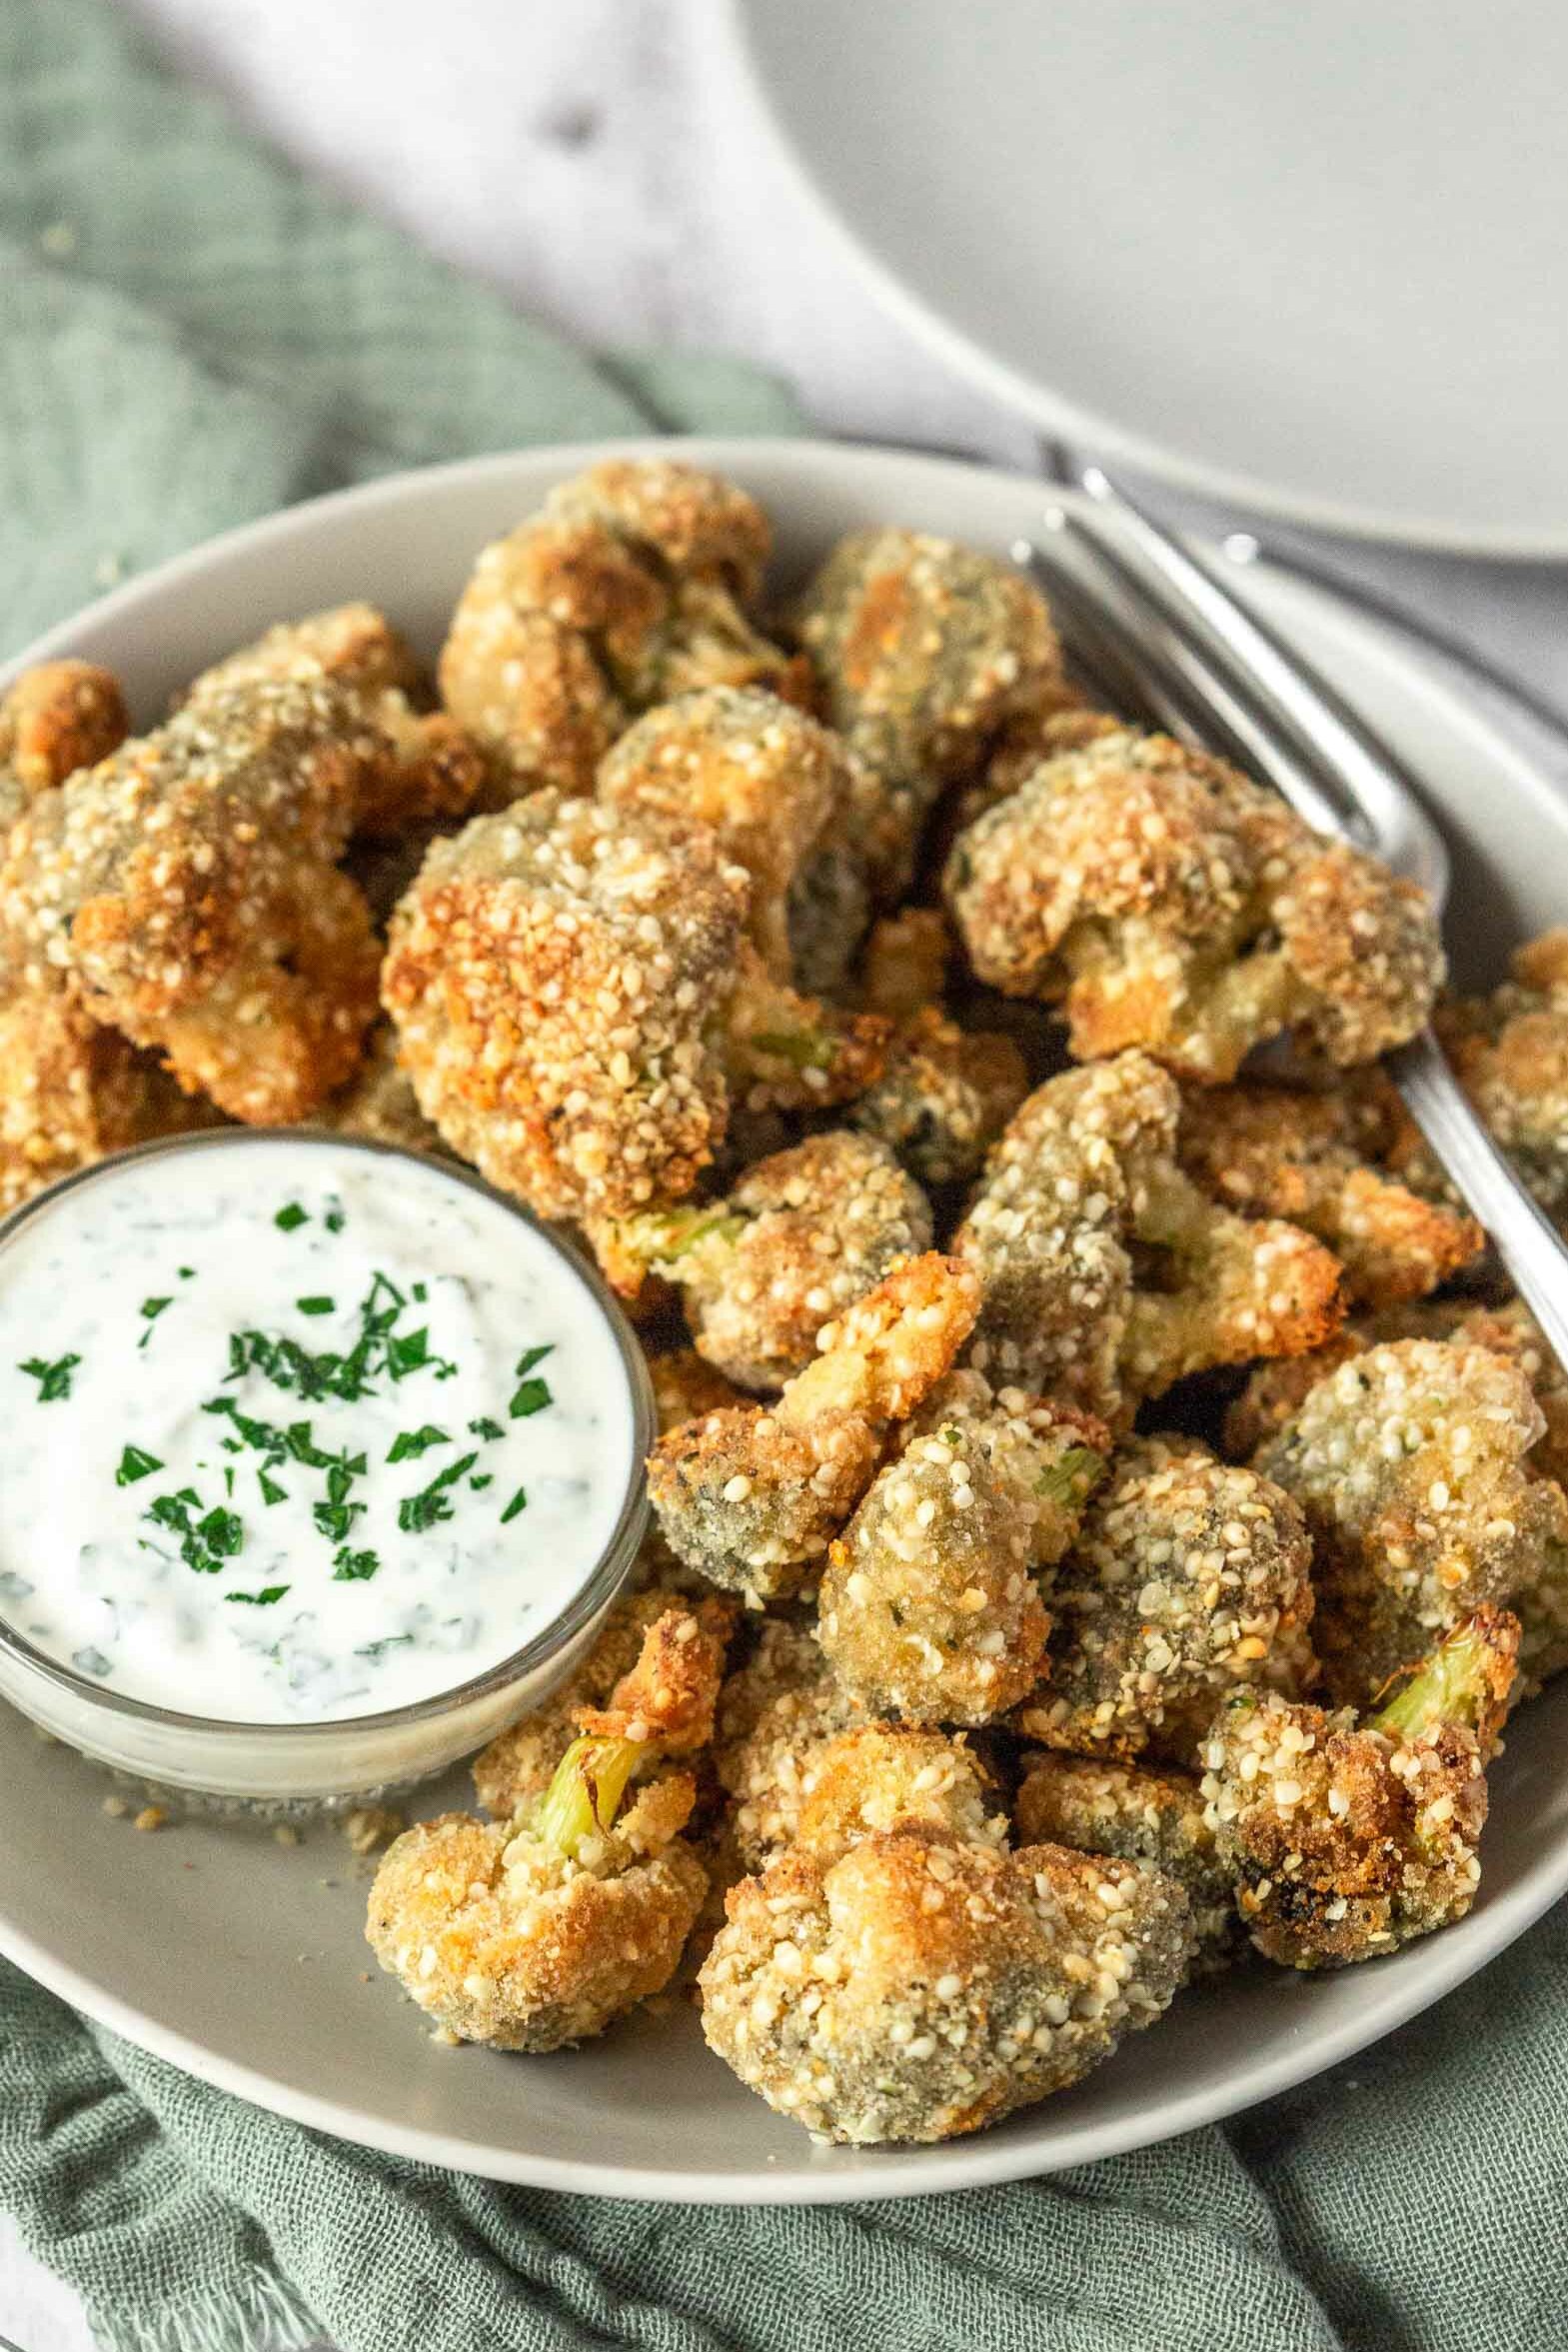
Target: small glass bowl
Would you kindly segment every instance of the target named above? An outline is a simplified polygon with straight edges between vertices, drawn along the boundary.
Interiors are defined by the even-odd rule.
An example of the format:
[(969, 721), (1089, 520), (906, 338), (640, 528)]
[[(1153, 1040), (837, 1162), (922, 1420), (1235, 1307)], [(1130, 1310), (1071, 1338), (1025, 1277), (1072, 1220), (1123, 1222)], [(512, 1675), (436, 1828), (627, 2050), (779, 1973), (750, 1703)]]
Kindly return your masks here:
[(568, 1606), (518, 1651), (450, 1689), (386, 1712), (295, 1723), (229, 1721), (179, 1712), (108, 1690), (37, 1648), (0, 1616), (0, 1694), (51, 1735), (142, 1786), (229, 1809), (289, 1813), (361, 1801), (433, 1777), (542, 1703), (583, 1658), (629, 1577), (646, 1528), (649, 1509), (642, 1466), (655, 1437), (654, 1401), (647, 1364), (629, 1321), (595, 1267), (551, 1227), (466, 1168), (370, 1140), (290, 1128), (245, 1128), (156, 1141), (106, 1158), (57, 1181), (0, 1220), (0, 1250), (20, 1227), (68, 1191), (130, 1162), (260, 1142), (333, 1149), (408, 1161), (489, 1197), (523, 1222), (569, 1265), (610, 1327), (626, 1370), (633, 1421), (632, 1473), (614, 1531), (601, 1556)]

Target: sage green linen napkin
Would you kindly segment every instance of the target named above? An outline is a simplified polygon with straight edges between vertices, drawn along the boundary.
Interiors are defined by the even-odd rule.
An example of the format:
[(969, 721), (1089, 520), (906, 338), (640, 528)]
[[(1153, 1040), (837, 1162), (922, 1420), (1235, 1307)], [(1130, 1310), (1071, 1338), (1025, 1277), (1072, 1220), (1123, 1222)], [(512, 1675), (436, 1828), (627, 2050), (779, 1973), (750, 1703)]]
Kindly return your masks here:
[[(327, 2332), (348, 2352), (1547, 2352), (1568, 2342), (1568, 1927), (1558, 1915), (1443, 2007), (1348, 2067), (1231, 2126), (1038, 2184), (845, 2210), (685, 2210), (521, 2192), (372, 2155), (241, 2104), (92, 2027), (16, 1971), (0, 1965), (0, 2200), (40, 2256), (76, 2285), (113, 2352), (286, 2352)], [(10, 651), (114, 577), (293, 498), (394, 467), (524, 442), (671, 427), (780, 431), (799, 422), (784, 395), (745, 371), (707, 360), (588, 361), (260, 154), (164, 74), (122, 20), (85, 0), (0, 0), (0, 650)]]

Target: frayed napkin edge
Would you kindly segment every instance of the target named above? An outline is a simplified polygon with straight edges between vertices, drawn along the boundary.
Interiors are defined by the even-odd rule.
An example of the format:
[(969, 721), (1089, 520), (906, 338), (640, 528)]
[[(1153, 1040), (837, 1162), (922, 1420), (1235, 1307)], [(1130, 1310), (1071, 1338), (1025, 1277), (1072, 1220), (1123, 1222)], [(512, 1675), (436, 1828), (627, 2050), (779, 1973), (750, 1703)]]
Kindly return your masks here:
[(324, 2344), (320, 2325), (291, 2287), (272, 2272), (257, 2268), (247, 2273), (231, 2287), (222, 2290), (209, 2288), (170, 2304), (156, 2319), (133, 2316), (122, 2318), (96, 2310), (92, 2315), (94, 2334), (103, 2352), (316, 2352)]

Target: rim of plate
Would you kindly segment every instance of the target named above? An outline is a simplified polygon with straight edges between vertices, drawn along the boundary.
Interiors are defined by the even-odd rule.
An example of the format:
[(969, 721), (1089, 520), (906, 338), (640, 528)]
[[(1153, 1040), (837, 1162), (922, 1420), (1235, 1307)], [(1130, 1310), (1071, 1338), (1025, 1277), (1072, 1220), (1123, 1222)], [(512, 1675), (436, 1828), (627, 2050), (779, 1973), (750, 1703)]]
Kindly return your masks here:
[(1293, 490), (1259, 476), (1180, 453), (1101, 412), (1083, 407), (1002, 358), (912, 287), (882, 255), (869, 232), (853, 223), (829, 192), (789, 126), (753, 36), (752, 14), (769, 0), (721, 0), (720, 23), (740, 79), (799, 199), (884, 307), (958, 375), (1043, 432), (1068, 436), (1090, 444), (1087, 454), (1120, 462), (1194, 496), (1323, 532), (1455, 556), (1544, 564), (1568, 558), (1568, 525), (1537, 530), (1453, 525), (1434, 517), (1337, 501), (1317, 493)]
[[(1162, 2141), (1255, 2105), (1339, 2063), (1430, 2007), (1510, 1946), (1568, 1887), (1568, 1834), (1479, 1913), (1395, 1957), (1383, 1986), (1371, 1981), (1356, 2016), (1261, 2065), (1217, 2067), (1211, 2079), (1164, 2101), (1154, 2129), (1139, 2114), (1080, 2131), (1070, 2152), (1044, 2157), (1027, 2137), (1003, 2130), (933, 2146), (859, 2152), (874, 2161), (838, 2172), (665, 2173), (633, 2164), (584, 2163), (384, 2120), (221, 2054), (141, 2012), (0, 1916), (0, 1953), (98, 2023), (195, 2076), (311, 2128), (388, 2153), (526, 2186), (667, 2204), (783, 2205), (854, 2203), (1025, 2179)], [(446, 490), (502, 483), (522, 472), (567, 473), (607, 456), (673, 456), (722, 471), (760, 465), (808, 480), (815, 468), (846, 468), (866, 481), (915, 474), (987, 485), (1060, 504), (1076, 495), (1002, 468), (902, 449), (810, 438), (647, 436), (523, 449), (406, 471), (310, 500), (218, 535), (83, 607), (0, 669), (0, 690), (19, 670), (68, 650), (88, 625), (149, 609), (223, 558), (316, 532), (323, 523), (426, 501)], [(1371, 655), (1410, 699), (1425, 703), (1455, 739), (1476, 743), (1531, 796), (1562, 806), (1537, 768), (1445, 681), (1403, 649), (1393, 631), (1321, 588), (1279, 574), (1260, 561), (1254, 575), (1312, 613), (1320, 628)]]

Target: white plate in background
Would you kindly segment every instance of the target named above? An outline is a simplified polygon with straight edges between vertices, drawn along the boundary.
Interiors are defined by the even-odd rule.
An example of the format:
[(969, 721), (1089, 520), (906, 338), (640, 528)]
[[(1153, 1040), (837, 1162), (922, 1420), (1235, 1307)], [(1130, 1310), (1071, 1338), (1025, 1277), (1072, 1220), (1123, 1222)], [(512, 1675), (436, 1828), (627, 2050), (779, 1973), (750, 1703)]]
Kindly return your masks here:
[[(368, 1871), (326, 1825), (285, 1849), (262, 1827), (193, 1818), (150, 1837), (102, 1814), (106, 1778), (0, 1705), (0, 1950), (111, 2028), (214, 2083), (322, 2129), (416, 2159), (570, 2192), (698, 2201), (849, 2201), (1027, 2177), (1148, 2143), (1245, 2107), (1340, 2060), (1428, 2005), (1510, 1943), (1568, 1884), (1568, 1676), (1517, 1718), (1493, 1779), (1480, 1900), (1467, 1920), (1388, 1959), (1315, 1979), (1259, 1968), (1186, 1990), (1166, 2018), (1073, 2090), (964, 2141), (898, 2152), (819, 2148), (742, 2087), (703, 2045), (696, 2016), (683, 2003), (637, 2017), (584, 2050), (531, 2059), (439, 2046), (361, 1941)], [(222, 539), (124, 588), (31, 648), (23, 661), (70, 652), (107, 663), (123, 677), (141, 722), (206, 663), (278, 620), (357, 596), (380, 602), (429, 653), (480, 546), (533, 510), (552, 484), (607, 451), (603, 445), (503, 456), (396, 478), (301, 507)], [(1248, 583), (1269, 613), (1388, 737), (1427, 787), (1456, 851), (1451, 940), (1470, 979), (1495, 971), (1512, 945), (1568, 907), (1568, 809), (1477, 716), (1353, 612), (1259, 567)], [(1001, 550), (1037, 526), (1039, 484), (942, 460), (807, 442), (664, 442), (627, 450), (674, 452), (736, 477), (766, 502), (780, 530), (782, 575), (797, 575), (844, 529), (868, 521), (910, 524)], [(466, 1777), (456, 1774), (418, 1809), (471, 1804)]]
[(748, 73), (811, 196), (890, 302), (958, 368), (1037, 421), (1199, 492), (1332, 529), (1502, 557), (1568, 557), (1568, 366), (1567, 11), (1555, 0), (1322, 0), (1290, 8), (1243, 0), (730, 0)]

